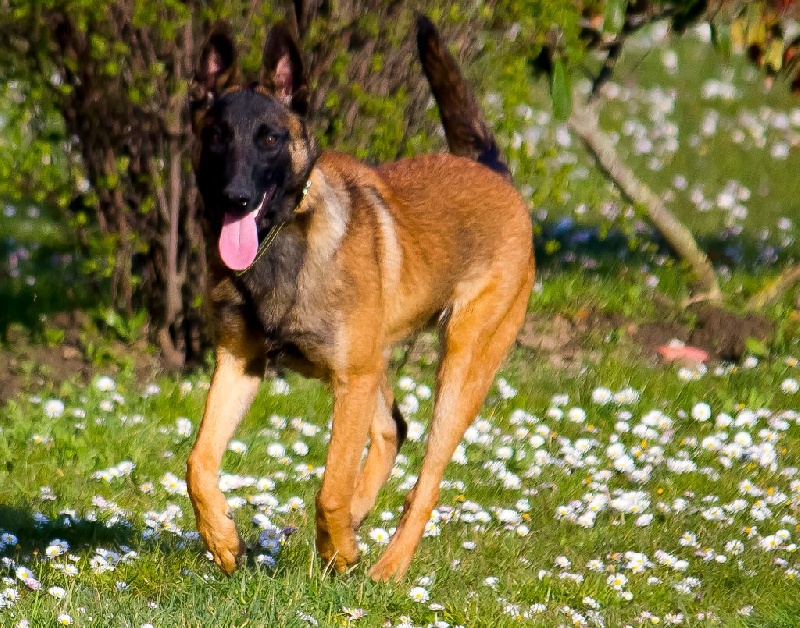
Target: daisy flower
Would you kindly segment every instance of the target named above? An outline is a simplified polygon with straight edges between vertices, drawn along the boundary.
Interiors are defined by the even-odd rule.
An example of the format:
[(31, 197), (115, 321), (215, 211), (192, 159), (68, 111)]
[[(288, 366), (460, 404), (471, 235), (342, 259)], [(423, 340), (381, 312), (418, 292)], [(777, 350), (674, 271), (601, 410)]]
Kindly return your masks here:
[(423, 603), (428, 601), (429, 597), (429, 592), (425, 588), (420, 586), (416, 586), (409, 591), (409, 595), (412, 600), (416, 602)]
[(232, 440), (228, 445), (227, 449), (235, 453), (240, 454), (244, 454), (248, 448), (246, 444), (241, 441), (236, 440)]
[[(105, 376), (101, 376), (95, 380), (94, 386), (98, 391), (103, 392), (109, 392), (114, 390), (116, 386), (115, 381), (111, 377)], [(72, 623), (71, 617), (68, 623)]]
[(780, 386), (782, 392), (788, 394), (792, 394), (797, 393), (800, 388), (800, 385), (796, 379), (792, 378), (788, 378), (783, 380)]
[(373, 528), (369, 533), (369, 537), (375, 542), (381, 545), (385, 545), (389, 542), (390, 536), (386, 529), (378, 527), (380, 528)]
[(48, 418), (58, 418), (64, 413), (65, 407), (64, 403), (60, 400), (56, 399), (50, 399), (44, 403), (43, 408), (44, 415)]
[(63, 599), (66, 595), (66, 591), (63, 587), (53, 586), (48, 589), (48, 593), (53, 597), (57, 599)]

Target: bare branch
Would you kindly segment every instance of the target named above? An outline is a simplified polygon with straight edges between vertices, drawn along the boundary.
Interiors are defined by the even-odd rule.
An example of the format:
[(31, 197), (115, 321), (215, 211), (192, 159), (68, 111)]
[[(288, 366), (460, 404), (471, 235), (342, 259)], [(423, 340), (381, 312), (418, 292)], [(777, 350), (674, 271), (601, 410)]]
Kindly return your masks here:
[(602, 87), (612, 76), (625, 44), (630, 36), (642, 28), (655, 22), (671, 18), (675, 13), (675, 6), (666, 5), (659, 8), (649, 7), (643, 12), (628, 12), (625, 17), (625, 22), (620, 32), (612, 38), (592, 25), (588, 20), (584, 20), (581, 24), (584, 36), (593, 42), (592, 48), (608, 51), (602, 66), (593, 81), (591, 90), (588, 100), (592, 101), (596, 99)]
[(715, 304), (722, 303), (722, 295), (714, 269), (707, 256), (698, 246), (690, 230), (685, 226), (669, 211), (660, 198), (643, 182), (638, 179), (633, 171), (620, 159), (612, 142), (597, 125), (597, 100), (592, 106), (573, 106), (573, 111), (568, 121), (570, 128), (576, 132), (608, 176), (630, 201), (645, 208), (649, 218), (678, 256), (688, 264), (697, 277), (700, 288), (705, 294), (703, 299)]
[(760, 310), (769, 305), (774, 303), (789, 290), (793, 288), (797, 283), (800, 283), (800, 265), (794, 265), (785, 269), (775, 278), (769, 282), (757, 293), (749, 300), (746, 306), (747, 310)]
[(591, 101), (597, 98), (602, 87), (611, 77), (614, 69), (621, 54), (626, 38), (625, 34), (620, 34), (609, 48), (607, 55), (602, 67), (593, 81), (590, 93), (588, 100)]

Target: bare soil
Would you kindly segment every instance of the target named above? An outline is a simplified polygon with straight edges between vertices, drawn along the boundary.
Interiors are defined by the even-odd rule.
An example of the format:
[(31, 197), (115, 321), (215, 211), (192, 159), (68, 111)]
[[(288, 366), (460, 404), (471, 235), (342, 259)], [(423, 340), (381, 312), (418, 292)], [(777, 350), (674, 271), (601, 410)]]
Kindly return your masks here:
[[(711, 361), (739, 361), (744, 356), (748, 337), (768, 343), (774, 331), (774, 324), (764, 317), (754, 315), (740, 316), (716, 307), (701, 305), (681, 314), (666, 308), (662, 320), (635, 321), (620, 314), (584, 309), (570, 316), (559, 314), (552, 316), (534, 313), (528, 315), (518, 337), (519, 345), (543, 355), (554, 368), (568, 368), (579, 363), (599, 361), (603, 352), (610, 350), (623, 351), (644, 360), (659, 360), (656, 348), (675, 339), (708, 351)], [(26, 389), (57, 388), (62, 382), (76, 378), (87, 383), (99, 371), (110, 375), (120, 369), (119, 364), (126, 361), (143, 380), (166, 370), (150, 346), (142, 339), (130, 345), (102, 337), (84, 312), (76, 311), (56, 315), (47, 321), (47, 328), (64, 330), (63, 342), (54, 347), (34, 339), (24, 327), (10, 327), (6, 342), (0, 345), (0, 406)], [(432, 334), (422, 334), (408, 346), (408, 353), (401, 363), (434, 363), (439, 356), (436, 341)], [(96, 356), (98, 346), (104, 347), (100, 359)]]
[[(613, 346), (644, 359), (657, 359), (657, 348), (675, 339), (707, 351), (711, 362), (727, 361), (737, 362), (745, 356), (748, 337), (768, 344), (775, 330), (773, 323), (764, 317), (752, 314), (741, 316), (717, 307), (705, 305), (692, 308), (682, 316), (675, 312), (665, 311), (662, 320), (634, 321), (617, 312), (582, 311), (571, 317), (560, 315), (548, 317), (537, 314), (529, 314), (518, 337), (519, 345), (547, 354), (552, 366), (561, 366), (573, 361), (593, 360), (603, 346)], [(615, 345), (606, 344), (611, 334), (620, 342)]]
[(47, 320), (47, 329), (64, 331), (63, 341), (55, 345), (34, 338), (29, 330), (21, 326), (12, 326), (8, 329), (6, 341), (0, 345), (0, 407), (26, 389), (56, 388), (63, 382), (76, 379), (88, 383), (97, 372), (112, 375), (120, 370), (120, 365), (127, 361), (138, 375), (144, 378), (150, 377), (161, 370), (160, 362), (143, 338), (130, 345), (102, 337), (84, 312), (76, 311), (56, 314)]

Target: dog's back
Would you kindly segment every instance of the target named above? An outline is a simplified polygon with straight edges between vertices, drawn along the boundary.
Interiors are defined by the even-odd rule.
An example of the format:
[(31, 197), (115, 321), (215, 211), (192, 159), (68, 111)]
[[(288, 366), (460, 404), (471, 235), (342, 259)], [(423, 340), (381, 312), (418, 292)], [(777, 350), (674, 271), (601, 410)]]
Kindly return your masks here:
[[(364, 171), (364, 182), (376, 187), (385, 201), (384, 211), (396, 239), (398, 252), (390, 257), (401, 262), (396, 282), (386, 283), (387, 329), (390, 337), (399, 339), (432, 314), (449, 310), (459, 299), (459, 295), (476, 275), (512, 278), (533, 271), (532, 228), (527, 205), (511, 183), (509, 171), (503, 160), (495, 138), (457, 64), (446, 48), (436, 28), (426, 16), (417, 17), (417, 41), (420, 60), (438, 106), (450, 152), (408, 158)], [(358, 164), (350, 163), (351, 172), (359, 168)], [(385, 262), (387, 253), (378, 256)]]

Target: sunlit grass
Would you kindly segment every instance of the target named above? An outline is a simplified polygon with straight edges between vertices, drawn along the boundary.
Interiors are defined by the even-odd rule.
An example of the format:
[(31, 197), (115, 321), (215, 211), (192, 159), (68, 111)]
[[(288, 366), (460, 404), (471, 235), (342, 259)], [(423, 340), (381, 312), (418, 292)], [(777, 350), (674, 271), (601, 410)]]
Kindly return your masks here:
[[(580, 377), (552, 370), (525, 350), (516, 351), (501, 374), (507, 383), (495, 388), (465, 443), (462, 463), (450, 464), (440, 502), (437, 535), (425, 538), (405, 583), (377, 586), (366, 579), (366, 568), (382, 550), (369, 531), (395, 526), (408, 478), (417, 471), (424, 449), (422, 440), (409, 443), (362, 534), (366, 546), (361, 565), (346, 577), (326, 574), (314, 555), (312, 505), (318, 482), (315, 472), (323, 462), (330, 401), (320, 385), (291, 376), (286, 395), (266, 384), (236, 438), (247, 446), (243, 453), (227, 452), (223, 472), (239, 478), (267, 478), (269, 489), (246, 487), (228, 492), (229, 498), (243, 498), (235, 517), (248, 543), (255, 544), (258, 533), (250, 520), (261, 511), (278, 527), (295, 526), (272, 569), (254, 563), (230, 578), (220, 575), (195, 537), (189, 499), (161, 484), (167, 472), (181, 477), (193, 435), (178, 435), (177, 419), (188, 416), (196, 427), (202, 407), (206, 378), (162, 382), (145, 397), (140, 383), (120, 378), (108, 392), (92, 387), (64, 399), (63, 413), (48, 418), (58, 391), (43, 391), (41, 399), (21, 400), (7, 409), (1, 424), (0, 451), (7, 462), (0, 475), (4, 492), (0, 528), (17, 536), (17, 544), (5, 546), (7, 585), (17, 590), (19, 599), (2, 611), (7, 618), (51, 622), (63, 610), (79, 623), (162, 624), (267, 625), (305, 625), (298, 611), (328, 626), (347, 621), (347, 609), (365, 609), (364, 625), (380, 625), (408, 614), (416, 625), (440, 619), (463, 625), (516, 625), (515, 609), (542, 626), (564, 621), (562, 605), (585, 614), (596, 603), (608, 626), (634, 621), (644, 612), (660, 617), (683, 612), (686, 623), (710, 624), (696, 615), (711, 613), (724, 626), (745, 622), (738, 613), (750, 605), (761, 622), (781, 614), (764, 597), (790, 599), (794, 591), (794, 505), (800, 493), (794, 486), (798, 438), (794, 394), (781, 390), (781, 381), (799, 376), (795, 360), (775, 359), (683, 382), (675, 368), (629, 360), (611, 352), (598, 363), (584, 366)], [(636, 517), (604, 508), (590, 528), (558, 516), (559, 509), (587, 494), (618, 490), (646, 492), (653, 521), (639, 528)], [(756, 451), (726, 457), (702, 446), (704, 437), (748, 432), (754, 445), (775, 440), (775, 468), (758, 460)], [(406, 372), (414, 376), (398, 383), (400, 399), (432, 381), (431, 368), (412, 363)], [(607, 448), (618, 441), (640, 470), (652, 466), (645, 479), (616, 469)], [(98, 549), (136, 553), (105, 572), (90, 564)], [(712, 505), (725, 506), (743, 498), (747, 504), (723, 523), (704, 518)], [(654, 409), (671, 419), (649, 437), (635, 429)], [(128, 460), (133, 471), (105, 482), (91, 475)], [(18, 564), (30, 568), (43, 590), (30, 592), (14, 574)], [(782, 528), (790, 535), (775, 552), (763, 549), (762, 540)], [(656, 560), (659, 550), (689, 563), (679, 573)], [(56, 538), (68, 541), (70, 554), (47, 559), (47, 548)], [(662, 459), (686, 459), (697, 465), (691, 473), (671, 471)], [(273, 496), (272, 506), (254, 508), (245, 501), (259, 491)], [(751, 509), (775, 494), (783, 495), (760, 520)], [(145, 512), (166, 513), (172, 503), (182, 512), (157, 525)], [(638, 573), (625, 552), (641, 552), (651, 564)], [(425, 603), (413, 602), (408, 593), (419, 581), (430, 597)], [(708, 402), (711, 416), (707, 422), (693, 418), (693, 407)], [(610, 574), (622, 573), (628, 582), (619, 592), (608, 584)], [(422, 397), (415, 419), (424, 422), (431, 404)], [(595, 395), (600, 386), (618, 396), (605, 404)], [(67, 597), (57, 600), (46, 592), (51, 585), (65, 588)], [(80, 572), (70, 577), (54, 565), (72, 563)], [(686, 578), (698, 578), (691, 592), (676, 592)], [(744, 478), (765, 493), (742, 494)], [(732, 539), (743, 543), (741, 555), (724, 549)], [(574, 452), (580, 440), (595, 442), (583, 455)], [(686, 531), (696, 534), (697, 545), (680, 545)], [(748, 412), (761, 413), (752, 425), (741, 422)], [(305, 442), (308, 453), (297, 454), (293, 444)], [(725, 414), (741, 423), (724, 429)], [(590, 560), (603, 562), (603, 570), (593, 572)], [(532, 604), (544, 604), (541, 614), (531, 614)], [(276, 457), (273, 444), (280, 443), (286, 452)], [(39, 512), (50, 521), (35, 524)]]

